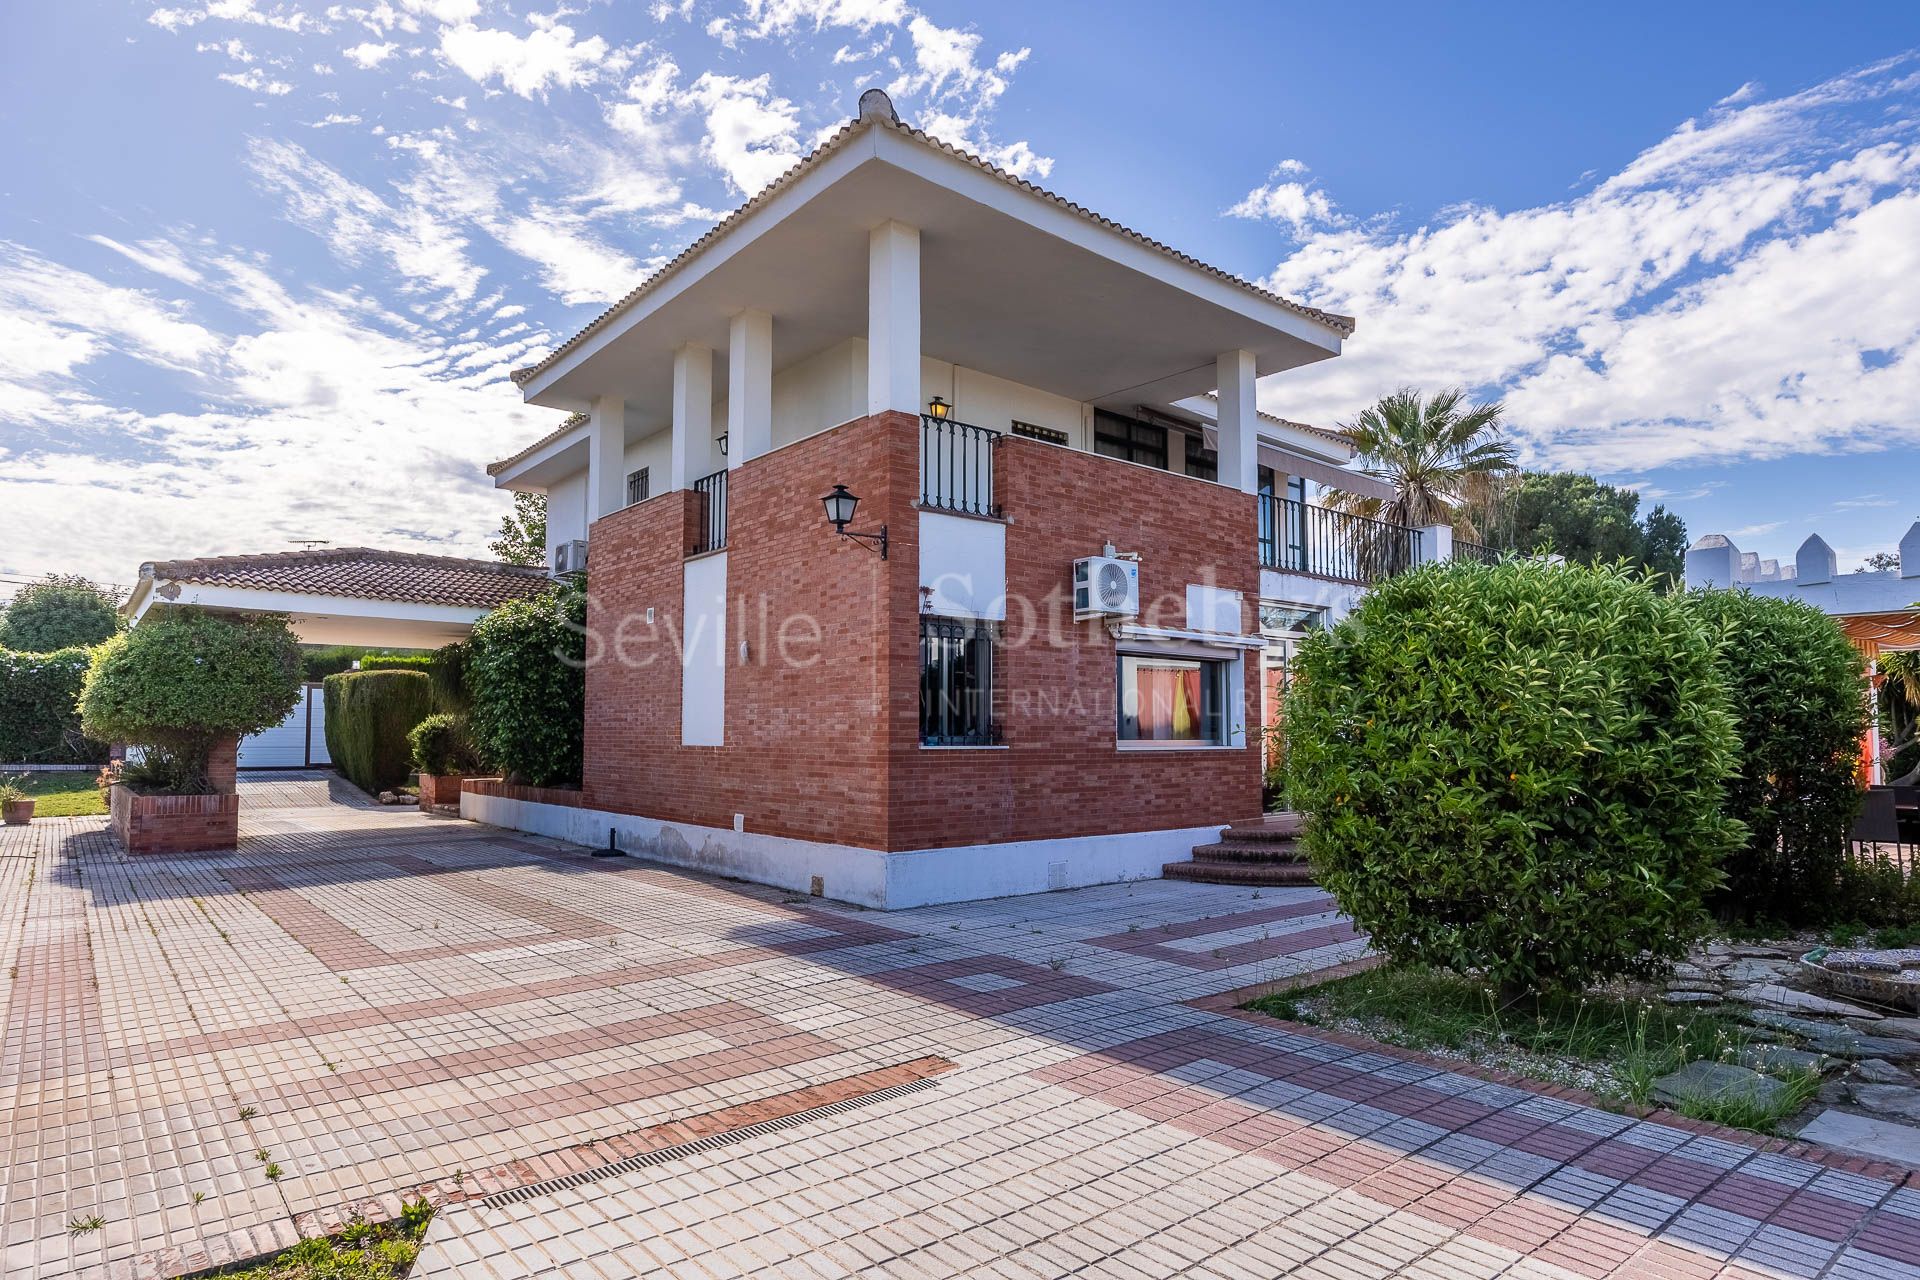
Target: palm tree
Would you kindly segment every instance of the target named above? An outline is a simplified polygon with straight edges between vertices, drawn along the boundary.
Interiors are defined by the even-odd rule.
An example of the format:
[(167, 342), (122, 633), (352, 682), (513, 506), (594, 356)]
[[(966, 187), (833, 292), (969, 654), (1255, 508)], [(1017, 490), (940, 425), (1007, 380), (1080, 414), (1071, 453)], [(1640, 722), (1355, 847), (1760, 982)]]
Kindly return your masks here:
[(1464, 388), (1445, 389), (1426, 401), (1415, 389), (1403, 388), (1362, 412), (1356, 422), (1336, 428), (1355, 450), (1361, 473), (1389, 484), (1395, 493), (1390, 500), (1336, 490), (1327, 495), (1330, 507), (1411, 528), (1444, 523), (1466, 538), (1479, 537), (1472, 513), (1491, 509), (1498, 480), (1516, 467), (1515, 449), (1499, 436), (1504, 403), (1468, 404)]

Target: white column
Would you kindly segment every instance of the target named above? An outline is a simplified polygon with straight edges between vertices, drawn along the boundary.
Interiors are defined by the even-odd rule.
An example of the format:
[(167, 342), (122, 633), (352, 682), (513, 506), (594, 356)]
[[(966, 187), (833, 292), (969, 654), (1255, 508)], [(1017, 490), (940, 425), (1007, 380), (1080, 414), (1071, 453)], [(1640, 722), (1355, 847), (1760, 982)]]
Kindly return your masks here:
[(1222, 352), (1217, 358), (1218, 416), (1218, 481), (1249, 493), (1258, 492), (1257, 413), (1254, 355), (1244, 350)]
[(707, 346), (691, 343), (678, 348), (674, 354), (674, 374), (671, 413), (671, 453), (669, 489), (683, 490), (710, 471), (713, 446), (712, 416), (713, 350)]
[(729, 338), (728, 441), (727, 468), (732, 469), (772, 451), (772, 342), (771, 317), (764, 311), (746, 310), (731, 319)]
[(1453, 560), (1453, 531), (1451, 525), (1437, 524), (1421, 528), (1418, 563), (1447, 562)]
[(599, 397), (592, 402), (589, 415), (589, 438), (587, 516), (589, 523), (620, 510), (625, 506), (626, 403), (618, 397)]
[(918, 415), (922, 410), (920, 390), (921, 332), (920, 245), (918, 229), (890, 221), (872, 230), (870, 239), (867, 413), (874, 414), (892, 410)]

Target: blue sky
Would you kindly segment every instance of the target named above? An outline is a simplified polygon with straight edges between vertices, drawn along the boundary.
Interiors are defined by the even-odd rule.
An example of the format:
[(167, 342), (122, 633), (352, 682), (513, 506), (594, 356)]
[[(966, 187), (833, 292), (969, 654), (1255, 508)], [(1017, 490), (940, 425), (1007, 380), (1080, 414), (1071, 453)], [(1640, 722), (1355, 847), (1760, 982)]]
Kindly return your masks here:
[(1818, 11), (1789, 5), (1316, 6), (1138, 4), (961, 5), (887, 0), (707, 0), (533, 5), (501, 0), (178, 0), (122, 4), (75, 0), (10, 11), (0, 73), (0, 581), (64, 569), (125, 583), (143, 558), (283, 548), (296, 539), (479, 553), (505, 507), (481, 467), (549, 428), (552, 415), (521, 406), (505, 375), (565, 336), (848, 117), (862, 87), (887, 86), (906, 119), (1202, 258), (1361, 321), (1344, 358), (1263, 384), (1264, 406), (1331, 425), (1397, 385), (1463, 385), (1508, 399), (1513, 432), (1531, 465), (1590, 470), (1673, 505), (1695, 533), (1731, 532), (1745, 549), (1785, 557), (1816, 529), (1852, 564), (1896, 543), (1920, 504), (1920, 6), (1860, 3)]

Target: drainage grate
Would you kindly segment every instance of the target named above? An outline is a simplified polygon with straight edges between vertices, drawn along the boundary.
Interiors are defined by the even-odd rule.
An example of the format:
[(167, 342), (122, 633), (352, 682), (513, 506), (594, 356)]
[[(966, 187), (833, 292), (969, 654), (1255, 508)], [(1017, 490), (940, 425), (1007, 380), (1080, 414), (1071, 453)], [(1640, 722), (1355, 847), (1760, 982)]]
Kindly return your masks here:
[(859, 1107), (915, 1093), (932, 1087), (934, 1079), (928, 1078), (888, 1087), (846, 1099), (631, 1156), (606, 1165), (487, 1195), (479, 1202), (482, 1207), (497, 1207), (530, 1199), (624, 1173), (681, 1159), (788, 1127), (839, 1114)]

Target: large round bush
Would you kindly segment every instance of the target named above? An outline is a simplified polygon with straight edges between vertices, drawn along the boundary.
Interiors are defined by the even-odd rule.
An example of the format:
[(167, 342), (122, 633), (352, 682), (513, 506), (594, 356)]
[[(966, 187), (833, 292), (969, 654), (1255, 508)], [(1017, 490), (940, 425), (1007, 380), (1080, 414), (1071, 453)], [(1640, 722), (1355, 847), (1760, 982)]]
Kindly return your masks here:
[(1722, 814), (1722, 786), (1735, 761), (1736, 739), (1712, 645), (1685, 609), (1628, 572), (1511, 559), (1493, 566), (1459, 563), (1410, 572), (1376, 586), (1348, 619), (1302, 644), (1286, 704), (1289, 801), (1310, 817), (1304, 842), (1319, 880), (1384, 952), (1399, 961), (1481, 973), (1510, 989), (1572, 986), (1613, 975), (1651, 971), (1680, 954), (1704, 923), (1703, 898), (1720, 883), (1719, 863), (1740, 838), (1740, 825)]
[(164, 789), (185, 792), (207, 791), (207, 759), (217, 740), (255, 734), (284, 720), (301, 696), (302, 654), (284, 616), (217, 614), (183, 607), (150, 612), (137, 626), (96, 648), (80, 699), (82, 727), (88, 737), (140, 746), (147, 751), (147, 777)]
[(1866, 730), (1868, 687), (1863, 659), (1833, 620), (1802, 601), (1755, 596), (1745, 591), (1700, 591), (1684, 597), (1685, 604), (1719, 646), (1719, 659), (1739, 739), (1739, 762), (1727, 785), (1727, 809), (1748, 826), (1746, 841), (1726, 862), (1727, 882), (1713, 902), (1728, 915), (1795, 922), (1825, 920), (1835, 905), (1851, 824), (1861, 801), (1857, 775), (1861, 740)]
[(585, 592), (573, 587), (558, 586), (539, 597), (512, 601), (479, 620), (469, 637), (465, 681), (471, 702), (469, 725), (474, 746), (491, 766), (530, 786), (576, 785), (581, 779), (585, 691)]

